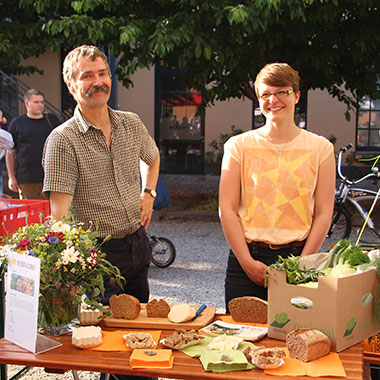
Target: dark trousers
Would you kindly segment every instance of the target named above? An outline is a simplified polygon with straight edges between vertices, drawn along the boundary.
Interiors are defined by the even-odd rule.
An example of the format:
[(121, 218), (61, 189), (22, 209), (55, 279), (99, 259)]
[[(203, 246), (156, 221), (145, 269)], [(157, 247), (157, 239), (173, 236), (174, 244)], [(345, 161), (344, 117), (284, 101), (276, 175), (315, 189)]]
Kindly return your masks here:
[(140, 302), (145, 303), (149, 301), (149, 294), (148, 273), (151, 256), (151, 248), (144, 227), (140, 227), (137, 231), (120, 239), (111, 239), (103, 244), (101, 248), (106, 254), (106, 259), (119, 268), (121, 274), (127, 280), (124, 285), (124, 289), (119, 288), (115, 282), (105, 278), (105, 295), (102, 301), (104, 305), (108, 305), (110, 297), (115, 294), (127, 293), (137, 298)]
[[(225, 282), (225, 297), (226, 313), (229, 313), (228, 302), (234, 298), (246, 296), (252, 296), (267, 300), (268, 296), (267, 288), (263, 286), (260, 286), (251, 281), (244, 271), (237, 259), (230, 249), (228, 260)], [(279, 256), (285, 258), (291, 255), (298, 256), (301, 254), (303, 247), (295, 247), (273, 250), (268, 247), (257, 246), (252, 243), (248, 245), (251, 256), (254, 260), (260, 261), (269, 266), (277, 261)]]
[[(110, 297), (114, 294), (126, 293), (138, 298), (140, 302), (145, 303), (149, 302), (149, 295), (148, 272), (151, 256), (151, 248), (144, 227), (140, 227), (135, 233), (126, 236), (120, 239), (112, 239), (104, 243), (101, 248), (106, 254), (106, 259), (119, 268), (126, 281), (124, 286), (124, 290), (120, 289), (113, 281), (105, 280), (105, 295), (102, 301), (103, 305), (108, 305)], [(118, 379), (121, 380), (133, 380), (152, 379), (135, 376), (121, 375), (111, 375), (110, 380)], [(106, 374), (102, 373), (99, 380), (105, 380)]]

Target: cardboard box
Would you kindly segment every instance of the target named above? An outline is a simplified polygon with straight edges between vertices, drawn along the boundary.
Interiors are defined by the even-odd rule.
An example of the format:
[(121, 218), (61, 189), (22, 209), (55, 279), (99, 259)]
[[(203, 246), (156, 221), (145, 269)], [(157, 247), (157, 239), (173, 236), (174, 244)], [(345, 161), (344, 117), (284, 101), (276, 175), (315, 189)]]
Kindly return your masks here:
[[(366, 272), (341, 278), (319, 277), (318, 288), (310, 288), (288, 284), (286, 280), (286, 272), (284, 271), (270, 269), (269, 274), (268, 297), (268, 337), (286, 341), (286, 334), (295, 329), (304, 328), (317, 328), (326, 334), (332, 342), (332, 350), (339, 352), (373, 335), (377, 334), (380, 330), (380, 324), (374, 316), (374, 302), (380, 302), (378, 297), (379, 277), (376, 270), (372, 269)], [(312, 264), (318, 260), (319, 265), (324, 254), (316, 254), (308, 257), (301, 265), (308, 267), (321, 267)]]

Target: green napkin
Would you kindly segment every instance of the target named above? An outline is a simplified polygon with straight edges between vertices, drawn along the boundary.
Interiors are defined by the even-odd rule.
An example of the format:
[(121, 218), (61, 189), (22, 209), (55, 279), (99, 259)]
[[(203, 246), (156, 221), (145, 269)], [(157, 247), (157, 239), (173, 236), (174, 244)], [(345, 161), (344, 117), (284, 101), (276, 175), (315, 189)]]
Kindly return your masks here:
[(179, 351), (183, 352), (189, 356), (192, 357), (199, 357), (202, 353), (203, 351), (208, 350), (209, 350), (208, 345), (214, 338), (215, 337), (205, 336), (204, 338), (199, 340), (199, 341), (200, 342), (195, 345), (184, 348), (179, 350)]
[[(203, 366), (206, 371), (211, 371), (215, 373), (227, 372), (231, 371), (248, 370), (254, 368), (254, 366), (248, 362), (248, 361), (242, 351), (236, 350), (206, 350), (201, 353), (200, 360)], [(229, 355), (232, 359), (232, 361), (225, 361), (221, 360), (222, 355)]]
[[(200, 357), (202, 353), (206, 350), (211, 350), (208, 348), (208, 344), (216, 337), (207, 336), (203, 337), (205, 338), (198, 341), (200, 342), (195, 345), (184, 348), (180, 350), (178, 350), (186, 354), (191, 357)], [(246, 346), (250, 346), (253, 349), (258, 347), (249, 342), (244, 341), (239, 344), (238, 349), (239, 350), (243, 350)]]

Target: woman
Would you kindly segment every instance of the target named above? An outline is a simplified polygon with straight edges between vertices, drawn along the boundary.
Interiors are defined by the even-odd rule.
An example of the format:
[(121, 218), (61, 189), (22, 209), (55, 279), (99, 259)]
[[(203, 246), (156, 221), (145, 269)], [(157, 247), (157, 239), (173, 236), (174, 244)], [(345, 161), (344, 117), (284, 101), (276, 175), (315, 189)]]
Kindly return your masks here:
[(287, 257), (291, 255), (308, 255), (318, 252), (326, 236), (332, 216), (335, 184), (335, 158), (332, 144), (325, 138), (298, 128), (294, 121), (295, 107), (300, 97), (298, 72), (286, 63), (273, 63), (265, 66), (256, 77), (255, 88), (261, 111), (266, 116), (266, 124), (262, 127), (233, 137), (225, 144), (219, 193), (220, 218), (225, 236), (231, 249), (229, 254), (225, 285), (225, 295), (226, 309), (228, 313), (228, 302), (235, 297), (252, 296), (267, 299), (267, 290), (264, 286), (265, 267), (277, 261), (278, 256)]

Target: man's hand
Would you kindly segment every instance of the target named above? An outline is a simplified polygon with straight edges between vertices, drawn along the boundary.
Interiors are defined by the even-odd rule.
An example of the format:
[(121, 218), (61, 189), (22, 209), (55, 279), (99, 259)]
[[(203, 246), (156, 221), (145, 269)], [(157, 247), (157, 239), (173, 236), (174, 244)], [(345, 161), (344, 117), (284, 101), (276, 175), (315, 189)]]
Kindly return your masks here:
[(14, 192), (18, 192), (19, 190), (19, 185), (16, 179), (17, 178), (11, 177), (8, 180), (8, 186), (10, 190)]
[(149, 193), (143, 192), (140, 196), (140, 207), (141, 225), (143, 225), (146, 229), (148, 228), (151, 221), (152, 216), (154, 199)]

